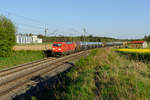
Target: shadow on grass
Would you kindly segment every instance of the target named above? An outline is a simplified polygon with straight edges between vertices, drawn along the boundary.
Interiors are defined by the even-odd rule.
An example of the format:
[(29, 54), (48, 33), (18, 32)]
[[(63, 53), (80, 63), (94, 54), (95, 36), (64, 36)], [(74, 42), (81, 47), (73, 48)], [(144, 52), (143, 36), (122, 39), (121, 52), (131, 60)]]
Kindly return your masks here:
[[(12, 99), (13, 100), (60, 100), (60, 95), (64, 95), (62, 94), (66, 92), (63, 91), (67, 91), (66, 90), (65, 86), (67, 82), (67, 86), (68, 85), (70, 84), (70, 80), (66, 75), (67, 72), (71, 70), (71, 68), (75, 66), (73, 63), (67, 62), (65, 62), (71, 66), (71, 67), (65, 71), (61, 73), (58, 73), (58, 75), (50, 78), (51, 77), (47, 77), (43, 78), (41, 76), (37, 76), (31, 79), (33, 81), (37, 83), (39, 83), (35, 86), (34, 87), (29, 85), (28, 87), (31, 88), (23, 94), (19, 95)], [(32, 99), (34, 97), (37, 99)]]

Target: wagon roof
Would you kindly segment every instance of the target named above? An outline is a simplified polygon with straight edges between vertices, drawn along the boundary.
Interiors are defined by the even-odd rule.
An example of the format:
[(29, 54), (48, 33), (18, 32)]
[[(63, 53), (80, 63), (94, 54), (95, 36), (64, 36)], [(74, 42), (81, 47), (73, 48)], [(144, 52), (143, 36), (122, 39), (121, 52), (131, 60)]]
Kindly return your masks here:
[(146, 41), (131, 41), (130, 43), (138, 44), (142, 44)]

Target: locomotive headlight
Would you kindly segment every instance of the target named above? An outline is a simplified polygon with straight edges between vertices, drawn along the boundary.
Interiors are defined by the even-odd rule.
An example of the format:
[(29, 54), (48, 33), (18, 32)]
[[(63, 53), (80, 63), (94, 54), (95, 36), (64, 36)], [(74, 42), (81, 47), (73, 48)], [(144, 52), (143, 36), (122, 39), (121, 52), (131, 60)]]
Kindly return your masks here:
[(60, 50), (61, 50), (61, 48), (57, 49)]
[(52, 49), (55, 50), (55, 48)]

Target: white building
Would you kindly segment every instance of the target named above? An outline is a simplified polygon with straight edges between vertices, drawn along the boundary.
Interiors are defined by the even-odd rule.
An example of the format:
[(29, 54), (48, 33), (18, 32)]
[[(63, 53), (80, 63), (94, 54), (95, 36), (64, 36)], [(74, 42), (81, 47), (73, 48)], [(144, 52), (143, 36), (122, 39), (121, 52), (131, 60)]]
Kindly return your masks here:
[(143, 45), (142, 43), (143, 48), (147, 48), (148, 45), (146, 41), (144, 41)]
[(42, 39), (40, 39), (35, 35), (33, 35), (32, 38), (33, 39), (33, 43), (42, 43)]
[(19, 44), (24, 44), (37, 43), (42, 43), (42, 39), (38, 38), (37, 35), (30, 36), (29, 34), (16, 34), (16, 42)]

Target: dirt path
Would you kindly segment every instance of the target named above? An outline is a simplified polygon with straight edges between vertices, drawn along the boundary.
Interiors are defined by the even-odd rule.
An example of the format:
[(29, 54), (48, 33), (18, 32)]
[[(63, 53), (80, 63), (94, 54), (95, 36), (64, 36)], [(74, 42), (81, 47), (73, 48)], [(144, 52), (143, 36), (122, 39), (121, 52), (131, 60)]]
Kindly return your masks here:
[(51, 50), (52, 45), (50, 44), (43, 45), (45, 44), (41, 45), (20, 45), (14, 46), (14, 48), (13, 49), (17, 51), (18, 50)]

